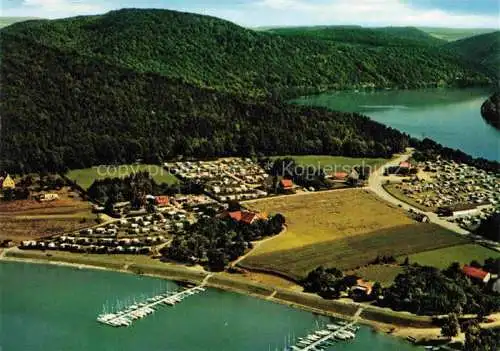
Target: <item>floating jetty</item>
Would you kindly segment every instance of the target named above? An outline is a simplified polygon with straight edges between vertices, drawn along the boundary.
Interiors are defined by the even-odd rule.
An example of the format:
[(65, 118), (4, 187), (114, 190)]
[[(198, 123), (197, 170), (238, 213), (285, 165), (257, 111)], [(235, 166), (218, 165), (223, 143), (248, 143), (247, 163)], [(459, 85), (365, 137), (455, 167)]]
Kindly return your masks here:
[(317, 330), (304, 337), (299, 337), (295, 345), (289, 346), (287, 350), (296, 351), (316, 351), (323, 350), (332, 346), (334, 342), (338, 340), (342, 341), (347, 340), (354, 339), (357, 331), (359, 327), (355, 326), (356, 322), (350, 322), (352, 323), (327, 324), (326, 328)]
[(101, 314), (97, 317), (97, 321), (104, 324), (115, 327), (130, 326), (134, 320), (143, 318), (155, 312), (155, 308), (159, 305), (169, 306), (173, 306), (189, 296), (205, 291), (204, 285), (201, 285), (178, 292), (173, 293), (169, 292), (151, 297), (144, 302), (134, 304), (123, 310), (115, 313), (105, 313)]
[(284, 350), (289, 351), (320, 351), (327, 350), (331, 347), (338, 341), (342, 341), (354, 339), (359, 328), (356, 324), (364, 308), (363, 306), (360, 306), (352, 318), (350, 322), (344, 321), (340, 321), (335, 324), (328, 324), (321, 326), (317, 325), (316, 330), (303, 337), (293, 338), (293, 343), (292, 340), (285, 344)]

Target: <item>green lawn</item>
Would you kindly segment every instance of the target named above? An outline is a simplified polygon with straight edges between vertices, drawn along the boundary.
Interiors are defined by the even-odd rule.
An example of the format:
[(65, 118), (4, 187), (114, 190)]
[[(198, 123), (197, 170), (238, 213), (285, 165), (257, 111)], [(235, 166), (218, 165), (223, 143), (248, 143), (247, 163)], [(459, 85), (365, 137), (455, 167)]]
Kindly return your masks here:
[(96, 166), (85, 169), (72, 170), (67, 173), (67, 177), (71, 179), (85, 189), (89, 188), (95, 180), (108, 178), (121, 177), (125, 177), (133, 173), (141, 171), (148, 171), (157, 183), (164, 183), (173, 184), (179, 182), (176, 177), (160, 166), (156, 165), (141, 165), (133, 164), (131, 165), (126, 165)]
[[(491, 249), (482, 246), (477, 244), (466, 244), (462, 245), (454, 246), (433, 250), (413, 254), (409, 256), (410, 263), (417, 263), (424, 265), (434, 266), (440, 268), (445, 268), (454, 262), (459, 262), (462, 264), (470, 263), (473, 259), (483, 263), (485, 259), (491, 257), (496, 258), (500, 257), (500, 253)], [(406, 258), (402, 256), (398, 259), (402, 261)]]
[(318, 168), (326, 168), (332, 170), (332, 172), (349, 172), (353, 166), (363, 166), (378, 167), (387, 162), (387, 159), (379, 158), (357, 158), (337, 156), (319, 155), (301, 155), (297, 156), (289, 155), (274, 157), (272, 158), (293, 158), (300, 166), (310, 166)]

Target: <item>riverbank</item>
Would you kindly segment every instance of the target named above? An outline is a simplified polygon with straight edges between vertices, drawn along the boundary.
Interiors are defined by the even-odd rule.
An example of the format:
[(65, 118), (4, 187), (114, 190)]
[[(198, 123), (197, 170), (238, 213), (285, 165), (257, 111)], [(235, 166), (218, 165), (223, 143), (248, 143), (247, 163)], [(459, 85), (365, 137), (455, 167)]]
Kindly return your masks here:
[[(149, 264), (143, 263), (147, 257), (135, 256), (131, 257), (117, 256), (87, 257), (78, 254), (62, 255), (54, 251), (48, 255), (44, 252), (24, 251), (15, 248), (3, 251), (0, 260), (39, 264), (48, 264), (71, 267), (79, 269), (94, 269), (115, 271), (125, 273), (140, 274), (153, 277), (197, 284), (205, 280), (207, 286), (259, 298), (322, 315), (345, 319), (351, 319), (360, 307), (364, 307), (359, 319), (360, 323), (373, 327), (377, 331), (404, 338), (412, 337), (419, 342), (434, 340), (440, 338), (440, 329), (434, 326), (431, 317), (413, 315), (406, 312), (398, 312), (368, 305), (356, 303), (350, 300), (325, 300), (314, 294), (304, 293), (293, 287), (284, 288), (255, 283), (247, 280), (239, 274), (218, 273), (206, 278), (210, 274), (199, 267), (187, 267), (148, 259), (153, 263)], [(127, 260), (134, 258), (140, 258), (136, 262)]]

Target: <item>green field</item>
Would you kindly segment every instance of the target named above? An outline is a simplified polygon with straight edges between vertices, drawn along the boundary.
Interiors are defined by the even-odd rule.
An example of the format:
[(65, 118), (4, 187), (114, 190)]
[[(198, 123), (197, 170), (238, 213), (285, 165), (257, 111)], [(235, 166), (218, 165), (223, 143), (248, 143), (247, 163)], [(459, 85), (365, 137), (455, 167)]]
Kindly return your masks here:
[[(409, 256), (410, 263), (417, 263), (424, 265), (434, 266), (440, 268), (445, 268), (454, 262), (459, 262), (462, 264), (469, 264), (473, 259), (483, 263), (485, 259), (491, 257), (496, 258), (500, 257), (500, 252), (495, 251), (477, 244), (466, 244), (464, 245), (460, 245), (428, 251), (413, 254)], [(405, 257), (398, 258), (402, 261)]]
[(274, 157), (272, 158), (293, 158), (296, 163), (302, 166), (309, 166), (317, 168), (329, 169), (333, 172), (349, 172), (353, 166), (368, 166), (376, 168), (389, 161), (387, 159), (379, 158), (357, 158), (337, 156), (321, 155), (301, 155), (297, 156), (289, 155)]
[(97, 166), (85, 169), (72, 170), (67, 173), (67, 177), (79, 184), (82, 188), (87, 189), (90, 187), (95, 180), (118, 177), (125, 177), (133, 173), (139, 172), (148, 171), (155, 181), (159, 184), (164, 183), (173, 184), (179, 182), (176, 177), (160, 166), (156, 165), (141, 165), (134, 164), (130, 165), (123, 165)]
[[(314, 244), (292, 249), (252, 255), (239, 264), (247, 268), (273, 272), (290, 277), (295, 280), (299, 280), (303, 278), (313, 269), (321, 265), (328, 267), (336, 267), (342, 270), (352, 270), (366, 265), (373, 261), (378, 255), (392, 255), (396, 257), (434, 249), (457, 245), (466, 243), (466, 240), (434, 224), (417, 224), (403, 225), (376, 231), (362, 235), (352, 236)], [(387, 275), (385, 279), (379, 274), (377, 279), (386, 282), (395, 277), (393, 269), (391, 275)], [(371, 278), (375, 278), (372, 271)]]

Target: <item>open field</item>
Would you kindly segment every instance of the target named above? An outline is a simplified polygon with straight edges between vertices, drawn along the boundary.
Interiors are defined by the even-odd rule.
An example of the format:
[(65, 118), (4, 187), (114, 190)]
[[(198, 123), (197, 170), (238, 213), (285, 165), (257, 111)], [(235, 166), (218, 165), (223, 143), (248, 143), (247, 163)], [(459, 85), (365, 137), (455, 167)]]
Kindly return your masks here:
[(384, 202), (368, 191), (360, 189), (317, 193), (304, 196), (264, 200), (249, 204), (253, 209), (269, 213), (283, 213), (287, 222), (287, 231), (276, 238), (259, 246), (245, 259), (239, 264), (243, 267), (281, 274), (296, 280), (302, 278), (311, 270), (320, 265), (349, 270), (366, 265), (375, 259), (377, 255), (389, 255), (398, 256), (465, 243), (466, 240), (436, 225), (418, 223), (409, 218), (403, 211)]
[[(245, 259), (241, 265), (248, 268), (272, 272), (287, 276), (295, 280), (299, 280), (303, 278), (313, 269), (321, 265), (328, 267), (336, 267), (342, 270), (351, 270), (369, 264), (379, 255), (403, 256), (427, 250), (465, 243), (466, 240), (434, 224), (413, 224), (384, 229), (362, 235), (356, 235), (308, 245), (298, 248), (252, 255)], [(391, 278), (386, 277), (385, 282)]]
[[(462, 264), (467, 264), (476, 259), (478, 262), (483, 263), (485, 259), (491, 257), (496, 258), (500, 257), (500, 252), (495, 251), (477, 244), (466, 244), (464, 245), (460, 245), (444, 248), (417, 253), (409, 256), (410, 263), (418, 263), (422, 265), (428, 265), (440, 268), (445, 268), (454, 262), (458, 262)], [(399, 259), (404, 260), (404, 256)]]
[(0, 239), (11, 239), (15, 241), (26, 240), (71, 231), (90, 226), (95, 225), (96, 215), (91, 213), (91, 207), (89, 203), (84, 201), (77, 197), (69, 197), (70, 194), (64, 189), (57, 192), (61, 199), (50, 202), (40, 202), (33, 200), (19, 200), (7, 202), (0, 202)]
[(396, 188), (395, 184), (384, 184), (383, 187), (387, 192), (397, 199), (408, 204), (425, 212), (435, 212), (436, 208), (433, 208), (425, 206), (408, 197), (404, 194), (398, 189)]
[(294, 196), (272, 199), (264, 199), (247, 205), (255, 210), (271, 214), (280, 213), (286, 217), (287, 231), (282, 235), (271, 242), (260, 245), (253, 254), (254, 255), (302, 247), (308, 245), (349, 237), (371, 232), (376, 230), (415, 223), (402, 210), (395, 208), (378, 198), (369, 191), (360, 189), (352, 189), (348, 190), (312, 193), (301, 196)]
[(164, 183), (173, 184), (178, 182), (177, 178), (159, 165), (143, 165), (133, 164), (131, 165), (104, 166), (106, 165), (92, 167), (85, 169), (72, 170), (67, 173), (67, 177), (74, 181), (84, 189), (88, 189), (92, 184), (96, 180), (108, 178), (125, 177), (133, 173), (148, 171), (154, 180), (158, 183)]
[(317, 168), (325, 168), (330, 170), (333, 172), (349, 172), (353, 166), (368, 166), (376, 168), (382, 165), (388, 161), (387, 159), (379, 158), (355, 158), (338, 156), (318, 155), (303, 155), (295, 156), (288, 155), (284, 156), (279, 156), (279, 158), (293, 158), (298, 165), (305, 166), (309, 166)]

